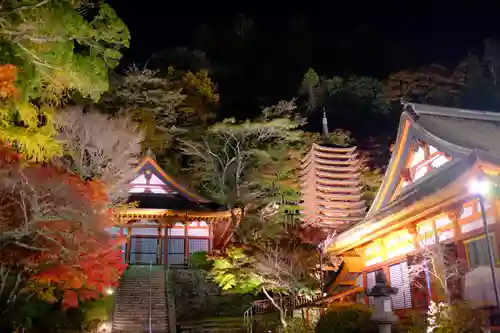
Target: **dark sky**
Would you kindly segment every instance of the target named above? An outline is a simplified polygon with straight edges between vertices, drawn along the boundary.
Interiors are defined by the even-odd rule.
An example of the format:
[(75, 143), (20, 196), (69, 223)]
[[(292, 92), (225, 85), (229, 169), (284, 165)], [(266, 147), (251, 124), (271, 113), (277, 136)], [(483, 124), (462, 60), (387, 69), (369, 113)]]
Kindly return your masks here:
[[(474, 2), (473, 7), (462, 7), (459, 2), (439, 1), (430, 2), (420, 1), (386, 1), (384, 7), (378, 4), (366, 5), (366, 1), (344, 1), (340, 3), (330, 1), (319, 7), (310, 5), (317, 13), (288, 14), (276, 12), (280, 9), (285, 9), (286, 5), (265, 5), (258, 11), (246, 11), (246, 16), (254, 20), (260, 31), (266, 30), (267, 39), (280, 38), (272, 35), (292, 16), (301, 16), (307, 19), (310, 39), (311, 67), (323, 68), (328, 72), (340, 71), (359, 74), (383, 76), (388, 72), (404, 68), (427, 64), (438, 61), (452, 66), (470, 51), (477, 52), (481, 49), (482, 40), (489, 37), (498, 38), (500, 34), (499, 6), (490, 6), (486, 3)], [(126, 54), (126, 61), (144, 61), (155, 51), (191, 44), (199, 27), (206, 23), (217, 31), (230, 28), (238, 12), (231, 11), (223, 6), (216, 10), (217, 6), (203, 10), (196, 2), (174, 3), (161, 0), (115, 0), (110, 2), (128, 26), (132, 34), (132, 47)]]

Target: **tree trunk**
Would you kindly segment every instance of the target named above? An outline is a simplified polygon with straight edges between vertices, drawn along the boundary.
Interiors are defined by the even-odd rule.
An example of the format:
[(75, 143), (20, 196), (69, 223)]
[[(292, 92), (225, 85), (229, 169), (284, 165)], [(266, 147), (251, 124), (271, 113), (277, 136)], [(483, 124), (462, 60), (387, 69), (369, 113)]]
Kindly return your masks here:
[(262, 290), (266, 296), (277, 310), (278, 310), (280, 318), (280, 323), (282, 324), (283, 328), (286, 328), (287, 326), (284, 309), (279, 305), (276, 302), (267, 291), (263, 286), (262, 289)]

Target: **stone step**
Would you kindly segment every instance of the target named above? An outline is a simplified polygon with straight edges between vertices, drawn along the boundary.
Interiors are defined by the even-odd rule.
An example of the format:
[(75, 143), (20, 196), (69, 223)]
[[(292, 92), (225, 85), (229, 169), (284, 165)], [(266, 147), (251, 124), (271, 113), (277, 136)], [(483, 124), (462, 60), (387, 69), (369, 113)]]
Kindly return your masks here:
[[(136, 333), (141, 332), (142, 332), (142, 330), (148, 331), (149, 326), (148, 324), (140, 325), (132, 323), (122, 323), (124, 324), (119, 324), (112, 326), (113, 330), (113, 333), (117, 331), (123, 331)], [(168, 327), (169, 326), (165, 324), (163, 325), (153, 325), (152, 323), (151, 328), (154, 330), (161, 330), (162, 332), (166, 332)]]
[[(133, 317), (138, 317), (149, 316), (149, 309), (143, 310), (134, 310), (136, 309), (130, 310), (126, 309), (122, 308), (123, 309), (117, 309), (117, 311), (115, 317), (118, 318), (124, 318), (132, 316)], [(153, 308), (152, 311), (153, 311), (153, 315), (158, 316), (159, 316), (158, 311), (159, 312), (163, 312), (163, 309)], [(166, 318), (166, 313), (165, 315), (159, 315)]]
[[(122, 283), (121, 287), (129, 287), (134, 286), (139, 287), (137, 286), (144, 287), (148, 287), (150, 286), (149, 281), (147, 282), (142, 282), (126, 283)], [(162, 286), (167, 285), (163, 282), (165, 281), (160, 281), (154, 282), (154, 280), (151, 284), (151, 286)]]
[(116, 299), (121, 299), (126, 298), (146, 300), (149, 301), (149, 299), (153, 299), (151, 300), (158, 299), (162, 299), (166, 296), (163, 294), (151, 294), (153, 295), (145, 294), (131, 294), (127, 293), (127, 294), (118, 295), (117, 294)]
[[(149, 315), (149, 309), (136, 309), (128, 307), (129, 308), (123, 307), (117, 307), (116, 310), (116, 315), (122, 315), (138, 313), (139, 314), (145, 314)], [(152, 312), (163, 312), (164, 306), (160, 306), (162, 307), (152, 307)]]
[[(126, 281), (125, 283), (139, 282), (148, 283), (149, 283), (149, 278), (144, 278), (146, 279), (129, 279), (124, 281)], [(157, 278), (152, 278), (151, 280), (152, 282), (159, 281), (164, 281), (164, 277), (159, 277)]]
[[(117, 326), (129, 324), (132, 325), (148, 325), (149, 321), (149, 318), (146, 318), (142, 317), (141, 320), (137, 320), (137, 318), (115, 318), (114, 325)], [(167, 326), (167, 323), (166, 318), (155, 318), (155, 320), (152, 319), (152, 325), (155, 326)]]
[[(164, 274), (163, 270), (154, 270), (150, 278), (149, 270), (139, 267), (131, 267), (126, 273), (121, 282), (116, 294), (113, 321), (113, 333), (137, 333), (148, 332), (149, 318), (151, 313), (152, 328), (152, 332), (157, 333), (164, 333), (168, 332), (168, 319), (166, 294), (165, 292), (166, 286)], [(148, 305), (151, 304), (151, 309)]]
[[(149, 285), (145, 286), (135, 285), (136, 286), (129, 285), (128, 286), (124, 286), (118, 289), (117, 291), (132, 291), (144, 294), (147, 293), (149, 293), (150, 286)], [(151, 288), (153, 290), (164, 290), (166, 286), (162, 285), (152, 285)]]
[[(134, 308), (140, 308), (145, 307), (143, 308), (149, 307), (149, 300), (145, 300), (145, 301), (139, 299), (129, 298), (117, 298), (116, 300), (117, 304), (125, 304), (129, 307), (131, 306)], [(160, 305), (164, 306), (168, 303), (164, 300), (158, 299), (154, 300), (151, 300), (151, 304), (154, 305)], [(121, 307), (117, 307), (115, 308), (119, 308)]]

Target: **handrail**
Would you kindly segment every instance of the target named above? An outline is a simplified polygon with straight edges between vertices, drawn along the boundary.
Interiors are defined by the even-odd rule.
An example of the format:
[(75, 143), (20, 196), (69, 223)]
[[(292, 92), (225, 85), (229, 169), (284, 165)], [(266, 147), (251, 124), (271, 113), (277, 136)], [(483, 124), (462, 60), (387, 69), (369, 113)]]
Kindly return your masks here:
[[(252, 333), (253, 329), (253, 317), (258, 314), (262, 314), (269, 313), (273, 312), (277, 310), (273, 304), (269, 299), (254, 301), (250, 307), (244, 313), (244, 326), (247, 333)], [(303, 295), (296, 297), (287, 297), (283, 299), (273, 299), (276, 301), (282, 302), (282, 306), (287, 310), (294, 310), (301, 307), (306, 305), (311, 304), (315, 301), (322, 299), (321, 293), (317, 293), (312, 296), (307, 296)]]
[(152, 262), (150, 259), (149, 272), (149, 329), (149, 333), (152, 333)]
[(171, 282), (171, 271), (168, 265), (165, 271), (166, 291), (168, 318), (169, 329), (169, 333), (175, 333), (177, 332), (176, 327), (176, 317), (175, 304), (175, 300), (172, 289)]

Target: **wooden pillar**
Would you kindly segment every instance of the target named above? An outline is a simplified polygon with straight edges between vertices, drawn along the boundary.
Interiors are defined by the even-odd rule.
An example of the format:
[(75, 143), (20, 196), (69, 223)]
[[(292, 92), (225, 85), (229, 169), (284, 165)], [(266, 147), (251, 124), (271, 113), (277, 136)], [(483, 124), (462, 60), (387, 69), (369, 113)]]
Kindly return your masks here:
[(157, 239), (156, 244), (157, 248), (156, 255), (156, 264), (161, 264), (162, 262), (162, 239), (161, 232), (162, 228), (158, 226), (157, 231)]
[(184, 263), (187, 264), (188, 264), (189, 253), (188, 234), (189, 227), (188, 224), (187, 218), (186, 216), (184, 223)]
[(453, 234), (454, 239), (458, 238), (461, 234), (461, 229), (459, 224), (459, 220), (460, 216), (461, 215), (459, 210), (455, 209), (456, 210), (453, 210), (448, 213), (448, 217), (451, 221), (452, 222)]
[(130, 263), (131, 244), (131, 234), (132, 228), (130, 227), (128, 227), (127, 237), (126, 250), (126, 262), (129, 263)]
[(213, 224), (215, 220), (216, 219), (211, 219), (213, 220), (207, 221), (209, 225), (209, 247), (208, 252), (211, 253), (212, 253), (213, 246), (214, 240), (214, 231)]
[(418, 251), (421, 249), (421, 246), (418, 240), (418, 233), (416, 229), (416, 225), (414, 224), (413, 224), (408, 227), (408, 231), (411, 236), (411, 240), (415, 250)]
[[(127, 243), (127, 239), (125, 242), (125, 249), (121, 248), (123, 255), (122, 253), (122, 257), (124, 261), (125, 263), (126, 261), (126, 253)], [(124, 227), (120, 226), (119, 231), (119, 236), (122, 237), (124, 236), (124, 233), (123, 228)]]
[(163, 264), (166, 265), (168, 264), (168, 250), (169, 252), (168, 243), (168, 238), (170, 227), (170, 225), (166, 225), (168, 226), (164, 228), (163, 243), (164, 241), (163, 247), (164, 251), (163, 256)]

